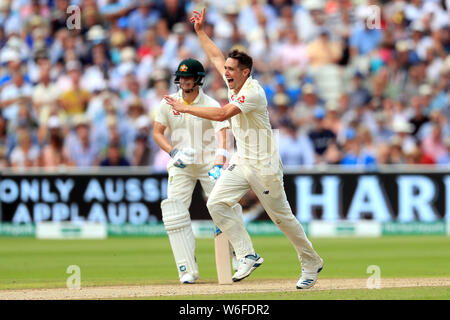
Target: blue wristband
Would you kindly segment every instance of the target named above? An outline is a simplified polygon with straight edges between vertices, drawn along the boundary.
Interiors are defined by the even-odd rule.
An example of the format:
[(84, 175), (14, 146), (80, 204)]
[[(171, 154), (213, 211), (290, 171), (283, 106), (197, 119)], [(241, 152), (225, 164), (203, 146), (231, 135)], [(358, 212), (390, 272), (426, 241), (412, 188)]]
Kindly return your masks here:
[(178, 149), (174, 148), (173, 148), (169, 154), (172, 159), (178, 151)]

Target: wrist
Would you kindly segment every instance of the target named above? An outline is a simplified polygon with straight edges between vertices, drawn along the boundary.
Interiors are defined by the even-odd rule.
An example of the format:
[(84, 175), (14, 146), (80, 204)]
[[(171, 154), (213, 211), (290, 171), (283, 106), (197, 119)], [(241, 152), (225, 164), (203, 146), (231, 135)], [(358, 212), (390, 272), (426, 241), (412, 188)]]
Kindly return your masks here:
[(172, 148), (172, 149), (169, 153), (170, 157), (173, 158), (178, 151), (178, 149), (176, 148)]
[(229, 154), (227, 150), (222, 148), (220, 148), (216, 150), (216, 156), (222, 156), (226, 158), (228, 158)]

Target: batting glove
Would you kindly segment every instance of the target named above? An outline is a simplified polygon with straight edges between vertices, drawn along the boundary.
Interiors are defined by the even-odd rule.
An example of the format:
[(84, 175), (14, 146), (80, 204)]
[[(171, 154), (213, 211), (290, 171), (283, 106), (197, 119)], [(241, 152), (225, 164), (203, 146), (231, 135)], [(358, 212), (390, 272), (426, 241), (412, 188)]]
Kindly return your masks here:
[(174, 160), (173, 165), (180, 168), (184, 168), (189, 164), (193, 163), (195, 154), (195, 150), (193, 149), (188, 148), (179, 150), (175, 148), (174, 148), (169, 154), (173, 160)]
[(223, 171), (223, 166), (221, 165), (215, 165), (208, 173), (210, 180), (212, 180), (214, 181), (218, 179)]

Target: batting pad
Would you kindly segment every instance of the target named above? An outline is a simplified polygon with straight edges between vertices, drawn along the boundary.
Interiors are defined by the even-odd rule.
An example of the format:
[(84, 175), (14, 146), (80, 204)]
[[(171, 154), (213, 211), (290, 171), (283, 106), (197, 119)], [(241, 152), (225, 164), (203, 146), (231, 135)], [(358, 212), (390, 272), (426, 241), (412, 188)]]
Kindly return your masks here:
[(198, 275), (198, 266), (195, 257), (195, 238), (193, 233), (189, 211), (181, 201), (174, 199), (167, 199), (161, 202), (161, 206), (163, 222), (168, 235), (174, 256), (180, 278), (186, 271), (194, 276)]

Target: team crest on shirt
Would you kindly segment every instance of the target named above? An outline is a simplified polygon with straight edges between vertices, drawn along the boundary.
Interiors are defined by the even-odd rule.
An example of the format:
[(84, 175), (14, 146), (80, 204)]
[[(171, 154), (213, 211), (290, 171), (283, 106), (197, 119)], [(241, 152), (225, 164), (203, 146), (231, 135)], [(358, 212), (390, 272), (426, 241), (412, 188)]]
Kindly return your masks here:
[(231, 95), (231, 100), (233, 101), (240, 102), (238, 103), (243, 104), (245, 101), (245, 96), (240, 96), (236, 98), (235, 97), (234, 95)]
[(173, 115), (177, 116), (181, 115), (181, 113), (177, 111), (173, 108), (172, 109)]
[(184, 64), (180, 66), (179, 71), (183, 72), (187, 72), (188, 68), (187, 65)]
[(239, 103), (244, 103), (245, 101), (245, 96), (241, 96), (236, 99)]

